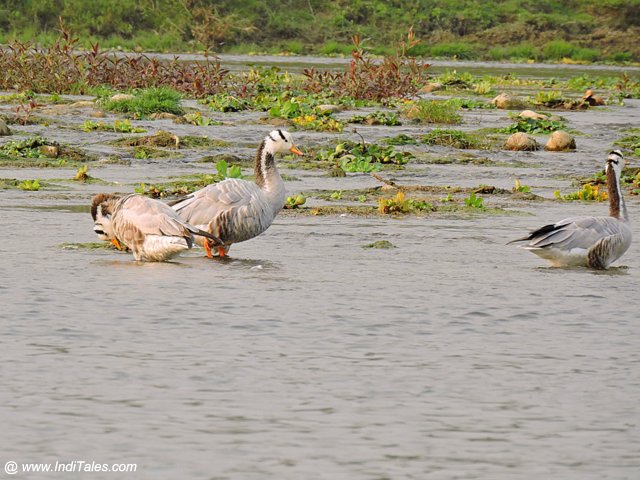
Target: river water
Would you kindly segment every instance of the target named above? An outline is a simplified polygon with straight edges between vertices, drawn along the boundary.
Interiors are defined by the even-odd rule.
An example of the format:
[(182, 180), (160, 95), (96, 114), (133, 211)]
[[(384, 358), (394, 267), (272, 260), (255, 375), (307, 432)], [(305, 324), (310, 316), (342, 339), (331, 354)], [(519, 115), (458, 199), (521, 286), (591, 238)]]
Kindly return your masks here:
[[(606, 214), (606, 205), (552, 202), (509, 204), (513, 201), (487, 198), (530, 215), (480, 215), (469, 218), (449, 217), (313, 216), (285, 212), (264, 235), (231, 248), (231, 259), (209, 261), (196, 249), (168, 264), (136, 264), (129, 253), (59, 247), (63, 243), (95, 242), (87, 205), (92, 194), (103, 189), (131, 191), (133, 183), (206, 168), (201, 165), (166, 160), (125, 166), (111, 165), (91, 172), (117, 186), (67, 184), (60, 191), (0, 191), (3, 240), (0, 245), (3, 388), (0, 393), (2, 463), (59, 462), (136, 463), (137, 473), (56, 473), (50, 477), (238, 480), (529, 479), (640, 479), (640, 395), (639, 258), (636, 244), (609, 272), (549, 268), (534, 255), (505, 243), (533, 228), (574, 214)], [(492, 159), (506, 161), (502, 166), (423, 165), (392, 174), (399, 183), (466, 185), (489, 184), (509, 189), (516, 175), (544, 197), (571, 184), (567, 175), (592, 174), (603, 161), (613, 140), (623, 127), (639, 123), (638, 102), (607, 108), (606, 112), (566, 114), (572, 126), (590, 136), (578, 138), (579, 151), (569, 154), (488, 152)], [(286, 182), (289, 190), (366, 188), (378, 182), (363, 174), (335, 180), (307, 171), (286, 171), (299, 180)], [(221, 139), (255, 142), (269, 129), (263, 125), (235, 125), (201, 130)], [(57, 178), (73, 176), (72, 170), (4, 170), (0, 177)], [(98, 139), (49, 127), (46, 136), (95, 148)], [(465, 125), (508, 123), (506, 111), (467, 116)], [(294, 132), (301, 149), (333, 137), (329, 134)], [(640, 238), (638, 197), (628, 198), (634, 236)], [(396, 248), (387, 250), (362, 248), (376, 240), (389, 240)], [(383, 136), (391, 131), (363, 126), (363, 134)], [(147, 128), (188, 128), (147, 121)], [(14, 478), (41, 478), (48, 475), (19, 472)], [(30, 134), (44, 126), (14, 127)]]

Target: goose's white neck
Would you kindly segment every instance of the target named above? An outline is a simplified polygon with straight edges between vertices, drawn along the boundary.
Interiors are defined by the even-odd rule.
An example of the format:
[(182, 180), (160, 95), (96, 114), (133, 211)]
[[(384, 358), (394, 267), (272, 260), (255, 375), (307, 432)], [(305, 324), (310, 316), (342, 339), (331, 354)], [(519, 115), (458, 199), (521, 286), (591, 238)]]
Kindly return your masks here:
[(265, 194), (269, 200), (278, 211), (281, 209), (284, 203), (285, 193), (284, 183), (281, 177), (275, 162), (274, 153), (270, 147), (264, 140), (260, 145), (257, 152), (255, 166), (254, 170), (257, 184)]

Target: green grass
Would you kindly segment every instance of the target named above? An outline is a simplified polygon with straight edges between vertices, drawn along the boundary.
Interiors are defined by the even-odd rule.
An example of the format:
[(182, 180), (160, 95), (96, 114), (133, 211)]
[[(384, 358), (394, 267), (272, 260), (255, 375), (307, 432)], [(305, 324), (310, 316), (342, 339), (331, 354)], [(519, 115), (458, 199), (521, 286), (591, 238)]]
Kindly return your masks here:
[(176, 91), (167, 87), (159, 87), (157, 88), (150, 88), (137, 91), (132, 99), (112, 100), (111, 97), (101, 99), (100, 103), (104, 109), (112, 112), (128, 114), (135, 118), (142, 118), (154, 113), (162, 113), (164, 112), (178, 115), (184, 113), (180, 105), (181, 95)]
[(404, 110), (404, 115), (411, 120), (417, 123), (455, 124), (462, 122), (462, 117), (457, 111), (456, 106), (446, 101), (434, 100), (420, 100), (407, 106)]

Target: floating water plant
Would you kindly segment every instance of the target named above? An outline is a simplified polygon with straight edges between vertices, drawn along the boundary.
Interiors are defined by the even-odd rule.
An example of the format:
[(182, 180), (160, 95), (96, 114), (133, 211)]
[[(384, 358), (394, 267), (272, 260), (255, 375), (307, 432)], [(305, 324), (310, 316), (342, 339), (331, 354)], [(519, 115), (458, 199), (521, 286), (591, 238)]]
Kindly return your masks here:
[(22, 190), (29, 191), (38, 191), (41, 187), (40, 183), (38, 179), (33, 179), (35, 180), (26, 180), (22, 181), (18, 184), (18, 188)]
[(203, 117), (200, 112), (196, 112), (192, 113), (186, 114), (182, 117), (187, 123), (197, 126), (211, 126), (222, 125), (224, 122), (214, 120), (207, 117)]
[(369, 173), (381, 170), (383, 164), (387, 164), (404, 165), (414, 157), (411, 153), (398, 151), (394, 150), (392, 146), (381, 146), (374, 144), (357, 143), (349, 141), (339, 143), (333, 151), (325, 151), (318, 154), (319, 159), (337, 162), (340, 168), (346, 172), (360, 172)]
[(564, 195), (563, 196), (559, 190), (554, 191), (554, 197), (559, 200), (570, 201), (595, 201), (600, 202), (608, 200), (608, 195), (605, 190), (601, 191), (598, 185), (593, 185), (588, 183), (583, 185), (582, 189), (576, 192), (572, 192)]
[(531, 134), (542, 134), (551, 133), (558, 130), (566, 130), (566, 125), (563, 121), (548, 119), (550, 118), (537, 119), (525, 117), (517, 117), (515, 123), (505, 128), (498, 129), (498, 132), (510, 134), (521, 132)]
[(384, 138), (383, 142), (389, 145), (401, 145), (416, 144), (419, 142), (415, 138), (405, 134), (400, 134), (394, 137)]
[(479, 209), (483, 209), (485, 208), (483, 204), (484, 200), (482, 197), (477, 196), (475, 192), (472, 192), (469, 196), (469, 197), (464, 199), (464, 202), (467, 207)]
[(88, 173), (88, 166), (86, 165), (82, 165), (77, 171), (74, 178), (75, 181), (86, 182), (91, 179), (90, 175)]
[(294, 209), (298, 208), (306, 203), (306, 196), (300, 194), (298, 195), (286, 197), (285, 206), (283, 207), (290, 209)]
[(112, 125), (105, 124), (104, 122), (95, 122), (91, 120), (87, 120), (82, 124), (81, 129), (86, 132), (98, 130), (105, 131), (113, 131), (119, 133), (145, 133), (146, 131), (144, 128), (132, 126), (130, 119), (116, 119)]
[(431, 211), (435, 210), (432, 204), (424, 200), (420, 199), (406, 198), (404, 192), (400, 191), (392, 198), (381, 198), (378, 202), (378, 212), (381, 214), (404, 213), (410, 213), (418, 211)]
[(348, 120), (348, 123), (352, 123), (370, 125), (376, 125), (395, 126), (402, 125), (395, 112), (377, 111), (364, 115), (356, 115), (352, 117)]
[(211, 109), (222, 112), (235, 112), (252, 109), (250, 101), (245, 98), (241, 98), (225, 93), (218, 93), (206, 99), (206, 103)]
[(320, 131), (341, 132), (345, 126), (341, 122), (329, 116), (324, 115), (320, 116), (314, 114), (309, 115), (303, 115), (292, 119), (293, 124), (298, 127), (303, 129)]
[(451, 129), (434, 129), (422, 137), (422, 141), (429, 145), (437, 145), (461, 149), (486, 149), (491, 146), (491, 142), (485, 137), (483, 137), (459, 130)]
[(227, 178), (242, 178), (242, 173), (241, 168), (237, 165), (230, 165), (224, 160), (220, 160), (215, 164), (218, 177), (221, 181)]
[(515, 193), (530, 193), (531, 191), (531, 187), (527, 185), (522, 185), (519, 179), (516, 178), (514, 182), (514, 186), (511, 190)]

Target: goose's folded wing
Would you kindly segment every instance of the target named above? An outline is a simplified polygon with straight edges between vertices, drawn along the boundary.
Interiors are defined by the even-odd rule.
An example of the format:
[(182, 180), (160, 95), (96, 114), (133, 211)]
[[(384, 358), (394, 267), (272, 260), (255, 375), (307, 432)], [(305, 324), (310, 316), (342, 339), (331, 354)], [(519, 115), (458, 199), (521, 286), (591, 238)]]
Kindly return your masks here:
[(180, 215), (184, 219), (190, 223), (196, 225), (206, 224), (223, 213), (236, 210), (241, 211), (249, 210), (249, 205), (260, 195), (260, 189), (255, 183), (237, 179), (229, 179), (219, 183), (208, 186), (177, 202), (172, 206)]
[(612, 217), (575, 217), (565, 219), (551, 226), (547, 226), (530, 234), (528, 247), (535, 248), (554, 247), (566, 250), (579, 249), (589, 249), (603, 238), (612, 235), (619, 233), (621, 225), (620, 221)]

